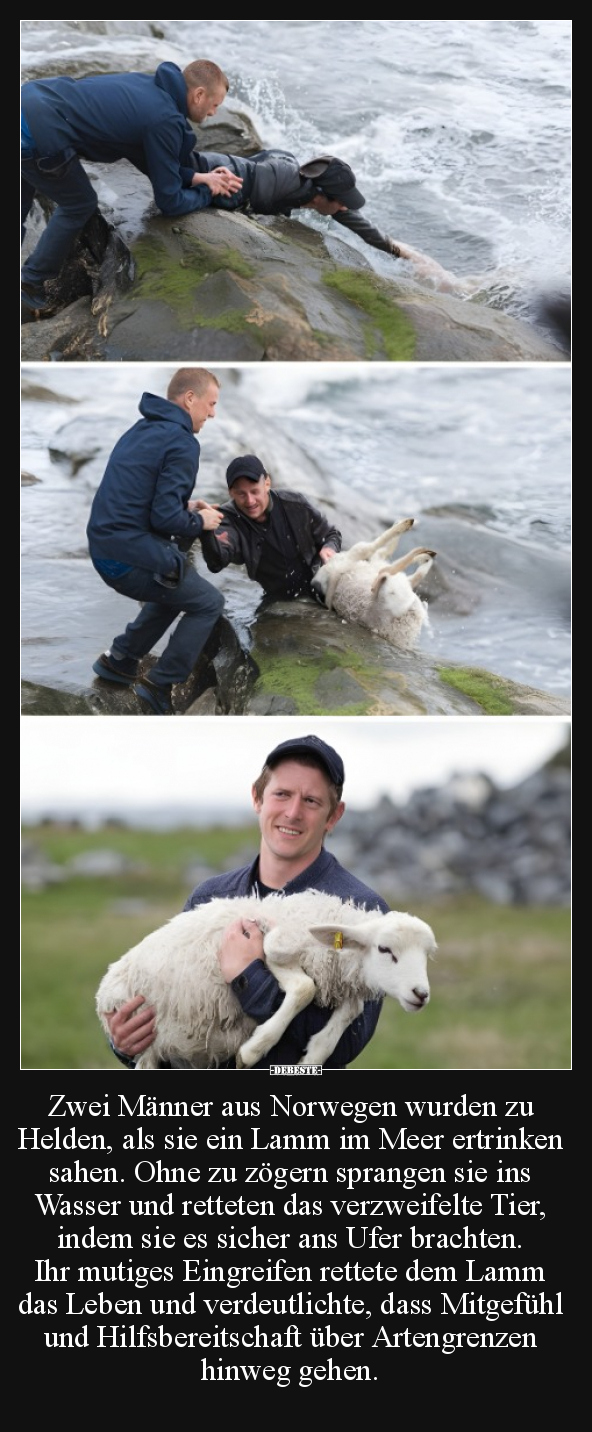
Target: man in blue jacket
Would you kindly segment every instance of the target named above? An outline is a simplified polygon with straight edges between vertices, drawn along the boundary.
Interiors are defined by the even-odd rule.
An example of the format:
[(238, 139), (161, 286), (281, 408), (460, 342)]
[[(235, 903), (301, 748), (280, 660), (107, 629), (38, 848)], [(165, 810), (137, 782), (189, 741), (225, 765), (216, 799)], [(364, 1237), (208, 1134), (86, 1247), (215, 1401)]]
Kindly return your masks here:
[(80, 160), (110, 163), (125, 159), (150, 178), (156, 204), (164, 214), (174, 216), (200, 210), (214, 194), (229, 197), (240, 187), (240, 179), (228, 170), (198, 174), (190, 157), (196, 136), (190, 122), (198, 124), (215, 113), (230, 87), (225, 73), (210, 60), (196, 60), (182, 70), (172, 62), (161, 63), (154, 74), (127, 73), (86, 77), (78, 80), (59, 76), (26, 82), (21, 90), (21, 243), (35, 194), (41, 194), (56, 206), (34, 250), (22, 267), (22, 310), (34, 316), (46, 316), (51, 306), (43, 284), (58, 275), (79, 233), (97, 209), (97, 195)]
[[(260, 852), (253, 862), (237, 870), (208, 879), (195, 889), (183, 908), (190, 910), (215, 898), (251, 894), (265, 895), (281, 889), (286, 895), (313, 888), (372, 910), (388, 911), (388, 904), (374, 891), (351, 874), (325, 849), (325, 840), (345, 812), (342, 794), (345, 777), (343, 761), (337, 751), (314, 734), (286, 739), (271, 751), (251, 792), (260, 827)], [(221, 970), (245, 1013), (261, 1024), (269, 1018), (282, 1003), (283, 993), (264, 960), (262, 935), (255, 923), (238, 920), (228, 927), (219, 954)], [(135, 1059), (153, 1042), (158, 1014), (152, 1006), (143, 1006), (141, 994), (112, 1014), (109, 1021), (112, 1047), (122, 1062), (133, 1068)], [(298, 1064), (312, 1036), (327, 1023), (332, 1010), (312, 1003), (296, 1016), (277, 1045), (256, 1067)], [(347, 1028), (327, 1062), (327, 1067), (342, 1067), (352, 1062), (371, 1039), (377, 1026), (382, 1000), (367, 1001), (361, 1014)]]
[[(203, 531), (214, 529), (223, 519), (218, 508), (192, 496), (199, 467), (200, 447), (195, 435), (215, 413), (220, 382), (210, 371), (198, 368), (178, 369), (169, 382), (166, 399), (145, 392), (138, 406), (143, 417), (117, 441), (92, 503), (87, 529), (90, 556), (97, 573), (110, 588), (143, 604), (139, 613), (92, 666), (97, 676), (111, 683), (133, 687), (146, 714), (173, 714), (172, 687), (188, 678), (222, 610), (225, 600), (213, 585), (200, 576), (185, 554)], [(140, 663), (180, 614), (184, 613), (148, 676), (140, 674)]]

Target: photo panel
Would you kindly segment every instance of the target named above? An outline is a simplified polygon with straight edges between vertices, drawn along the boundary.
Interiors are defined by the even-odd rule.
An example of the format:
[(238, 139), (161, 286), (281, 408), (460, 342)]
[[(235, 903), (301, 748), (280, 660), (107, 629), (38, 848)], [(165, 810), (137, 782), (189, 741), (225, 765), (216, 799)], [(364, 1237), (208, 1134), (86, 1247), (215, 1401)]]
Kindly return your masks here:
[[(211, 624), (191, 637), (171, 693), (175, 715), (471, 715), (568, 715), (571, 708), (571, 474), (570, 447), (571, 375), (569, 367), (301, 365), (179, 368), (175, 365), (71, 366), (41, 369), (22, 364), (22, 672), (24, 713), (127, 716), (141, 713), (133, 681), (113, 680), (100, 661), (115, 640), (137, 676), (159, 672), (179, 614), (174, 588), (162, 630), (128, 634), (145, 599), (162, 597), (163, 589), (131, 586), (113, 574), (112, 557), (129, 566), (151, 516), (154, 484), (172, 432), (184, 421), (182, 461), (175, 493), (177, 534), (160, 529), (155, 540), (159, 576), (198, 573)], [(215, 405), (192, 436), (183, 408), (165, 396), (181, 373), (214, 389)], [(201, 524), (184, 511), (188, 496), (219, 513), (220, 529), (194, 534)], [(147, 483), (141, 512), (132, 507), (142, 483)], [(146, 475), (146, 451), (154, 465)]]
[[(341, 907), (345, 945), (336, 949), (319, 938), (308, 943), (335, 984), (319, 988), (314, 1000), (337, 1008), (355, 969), (368, 1005), (377, 979), (378, 1018), (328, 1058), (328, 1071), (347, 1064), (362, 1078), (371, 1070), (562, 1070), (570, 1065), (570, 722), (564, 718), (307, 717), (203, 718), (176, 728), (138, 716), (124, 721), (29, 717), (23, 722), (23, 1068), (126, 1070), (114, 1052), (104, 1020), (104, 998), (143, 994), (160, 1009), (157, 1032), (160, 1066), (224, 1069), (255, 1026), (247, 1012), (241, 1025), (227, 1017), (216, 959), (199, 953), (213, 919), (218, 944), (238, 915), (263, 920), (264, 944), (275, 922), (294, 918), (297, 943), (285, 952), (303, 958), (306, 923), (334, 922)], [(188, 1029), (196, 1031), (203, 980), (218, 982), (206, 1026), (189, 1052), (182, 1042)], [(316, 1006), (295, 1016), (299, 1039), (310, 1036), (319, 1012)], [(364, 905), (369, 925), (358, 933), (350, 928), (352, 903)], [(170, 1032), (168, 962), (180, 1028)], [(263, 1075), (279, 1058), (266, 1053), (253, 1070)], [(280, 881), (285, 892), (286, 913), (271, 890)], [(400, 956), (397, 964), (376, 949), (386, 945)], [(386, 909), (397, 913), (396, 934), (389, 927)], [(403, 945), (411, 918), (412, 953)], [(264, 772), (264, 791), (253, 790)], [(136, 986), (149, 979), (151, 994)]]
[(304, 362), (567, 363), (571, 346), (571, 20), (232, 21), (26, 20), (21, 22), (23, 200), (21, 353), (28, 362)]

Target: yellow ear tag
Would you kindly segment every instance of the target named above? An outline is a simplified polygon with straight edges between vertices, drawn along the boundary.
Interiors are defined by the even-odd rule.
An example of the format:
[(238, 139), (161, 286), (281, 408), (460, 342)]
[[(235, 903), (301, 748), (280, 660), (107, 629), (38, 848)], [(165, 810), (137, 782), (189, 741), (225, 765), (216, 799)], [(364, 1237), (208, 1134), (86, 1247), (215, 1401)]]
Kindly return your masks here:
[(337, 950), (341, 950), (343, 947), (343, 934), (340, 932), (335, 932), (334, 937), (334, 948)]

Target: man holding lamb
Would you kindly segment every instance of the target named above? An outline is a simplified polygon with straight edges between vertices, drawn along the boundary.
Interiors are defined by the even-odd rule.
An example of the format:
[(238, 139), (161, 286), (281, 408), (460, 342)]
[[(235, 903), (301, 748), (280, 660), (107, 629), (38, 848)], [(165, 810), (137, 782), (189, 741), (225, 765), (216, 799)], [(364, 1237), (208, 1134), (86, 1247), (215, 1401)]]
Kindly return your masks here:
[[(216, 898), (255, 894), (262, 898), (276, 890), (289, 894), (313, 888), (385, 914), (390, 907), (377, 893), (353, 876), (325, 848), (325, 840), (345, 812), (342, 796), (345, 774), (340, 754), (314, 734), (281, 742), (268, 756), (259, 777), (252, 786), (252, 798), (260, 829), (259, 853), (251, 865), (207, 879), (195, 889), (184, 907), (187, 911)], [(226, 930), (218, 955), (221, 970), (244, 1012), (261, 1024), (280, 1007), (284, 995), (263, 957), (263, 937), (256, 923), (237, 919)], [(139, 995), (108, 1017), (113, 1052), (130, 1068), (154, 1040), (158, 1013)], [(311, 1003), (296, 1016), (279, 1042), (256, 1067), (298, 1063), (312, 1036), (326, 1025), (332, 1010)], [(362, 1013), (348, 1026), (327, 1062), (327, 1067), (344, 1067), (356, 1058), (376, 1031), (382, 1000), (366, 1001)]]

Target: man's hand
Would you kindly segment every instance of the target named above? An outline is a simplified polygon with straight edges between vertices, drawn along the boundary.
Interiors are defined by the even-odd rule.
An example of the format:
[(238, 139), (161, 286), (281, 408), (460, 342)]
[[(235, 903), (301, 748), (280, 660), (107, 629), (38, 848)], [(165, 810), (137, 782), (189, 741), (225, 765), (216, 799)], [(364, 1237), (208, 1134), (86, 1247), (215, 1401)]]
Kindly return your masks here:
[(249, 965), (256, 959), (264, 960), (263, 935), (256, 921), (239, 918), (227, 927), (223, 935), (218, 955), (221, 972), (226, 982), (230, 983)]
[(411, 256), (398, 243), (393, 240), (390, 240), (391, 246), (391, 254), (396, 258), (408, 258)]
[(218, 506), (209, 504), (200, 499), (193, 499), (187, 502), (187, 509), (190, 511), (199, 512), (202, 519), (204, 530), (214, 530), (223, 521), (224, 515)]
[(143, 995), (139, 995), (106, 1016), (112, 1042), (115, 1049), (130, 1057), (137, 1057), (147, 1049), (154, 1040), (156, 1029), (154, 1006), (146, 1006)]
[(319, 550), (318, 556), (319, 556), (323, 565), (337, 555), (335, 551), (332, 547), (326, 546)]
[(209, 172), (205, 173), (196, 172), (193, 176), (191, 183), (192, 187), (202, 183), (208, 186), (212, 194), (226, 197), (230, 197), (242, 188), (242, 179), (224, 166), (220, 167)]

